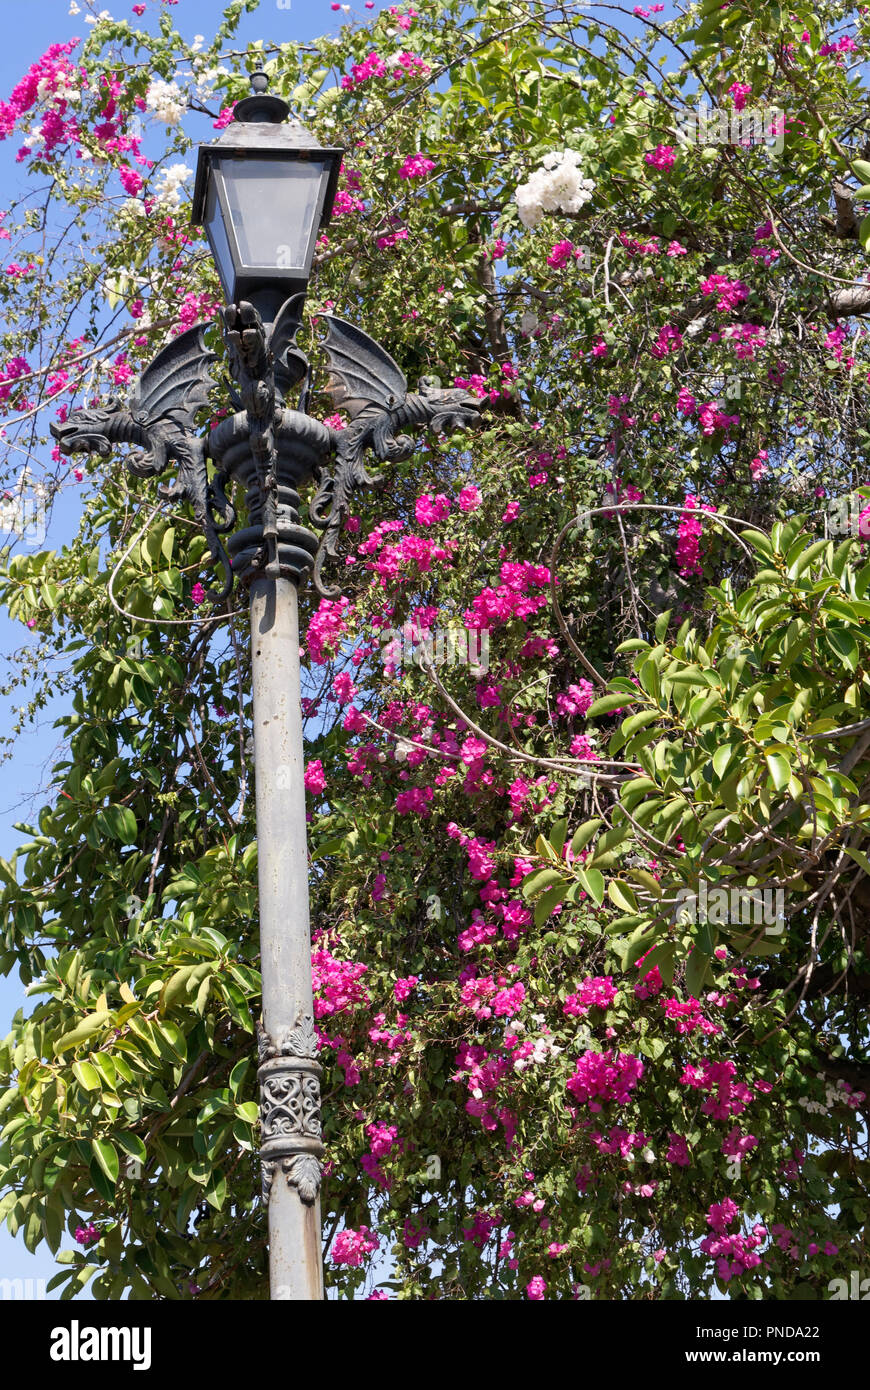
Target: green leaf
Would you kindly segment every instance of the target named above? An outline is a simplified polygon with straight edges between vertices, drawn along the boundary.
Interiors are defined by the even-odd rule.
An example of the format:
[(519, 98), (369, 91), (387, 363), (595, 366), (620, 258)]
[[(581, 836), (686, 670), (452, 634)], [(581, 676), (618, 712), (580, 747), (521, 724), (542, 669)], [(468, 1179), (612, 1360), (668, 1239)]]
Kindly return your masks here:
[(128, 1131), (120, 1130), (115, 1132), (115, 1140), (124, 1152), (144, 1164), (147, 1160), (147, 1152), (143, 1140), (137, 1135)]
[(740, 751), (739, 745), (733, 745), (728, 744), (719, 746), (713, 756), (712, 763), (714, 771), (720, 779), (724, 777), (729, 766)]
[(657, 932), (655, 923), (648, 923), (637, 929), (628, 940), (622, 958), (623, 969), (628, 970), (656, 944)]
[(799, 556), (789, 569), (790, 578), (797, 578), (807, 569), (814, 559), (824, 551), (829, 543), (826, 538), (809, 545)]
[(133, 812), (127, 807), (116, 805), (111, 805), (97, 812), (96, 821), (103, 833), (123, 844), (135, 844), (137, 835), (137, 823)]
[(587, 711), (588, 717), (594, 717), (605, 714), (624, 707), (636, 701), (638, 697), (620, 693), (605, 695), (594, 701)]
[(560, 818), (554, 825), (551, 830), (549, 838), (550, 842), (558, 857), (561, 857), (567, 835), (567, 818)]
[(702, 988), (709, 972), (712, 962), (712, 957), (701, 951), (697, 945), (692, 951), (686, 965), (685, 981), (687, 993), (696, 998), (700, 998)]
[(629, 871), (633, 880), (639, 883), (657, 898), (662, 897), (662, 890), (661, 885), (649, 871), (638, 867), (633, 867)]
[(535, 926), (540, 928), (552, 913), (555, 907), (563, 901), (569, 884), (563, 883), (550, 889), (542, 895), (536, 906), (534, 916)]
[(765, 534), (753, 529), (743, 529), (740, 534), (743, 541), (761, 553), (769, 560), (773, 560), (775, 556), (774, 546), (770, 538)]
[(535, 871), (523, 880), (522, 889), (523, 895), (527, 898), (531, 898), (537, 893), (555, 884), (561, 884), (565, 879), (563, 872), (556, 869), (546, 868)]
[(630, 716), (623, 721), (621, 726), (623, 734), (629, 737), (638, 730), (651, 724), (656, 720), (662, 717), (659, 709), (647, 709)]
[(608, 896), (621, 911), (631, 913), (637, 913), (639, 908), (636, 896), (629, 885), (619, 880), (614, 879), (608, 883), (607, 890)]
[(842, 628), (834, 628), (828, 627), (825, 636), (828, 644), (852, 673), (857, 669), (859, 659), (859, 650), (857, 642), (851, 632)]
[(870, 877), (870, 858), (862, 851), (849, 846), (843, 846), (843, 852), (850, 856), (864, 871)]
[(110, 1091), (114, 1091), (117, 1084), (117, 1070), (113, 1060), (107, 1053), (99, 1051), (91, 1053), (90, 1060), (107, 1086)]
[(250, 1067), (250, 1057), (244, 1057), (233, 1066), (228, 1079), (228, 1085), (231, 1092), (234, 1096), (238, 1096), (244, 1081), (245, 1077)]
[(162, 1006), (164, 1010), (170, 1009), (186, 997), (188, 983), (195, 971), (200, 968), (199, 964), (188, 964), (176, 970), (165, 985), (162, 995)]
[(605, 881), (600, 871), (596, 869), (578, 870), (577, 877), (584, 889), (599, 907), (603, 904), (605, 892)]
[(61, 1036), (54, 1045), (54, 1051), (55, 1055), (74, 1047), (85, 1041), (103, 1028), (112, 1017), (111, 1011), (103, 1010), (91, 1014), (73, 1029)]
[(73, 1074), (85, 1090), (99, 1090), (101, 1085), (99, 1073), (91, 1063), (84, 1061), (75, 1061), (72, 1067)]
[(663, 942), (653, 948), (644, 961), (641, 970), (644, 977), (658, 966), (663, 982), (670, 987), (673, 982), (676, 948), (676, 943), (670, 942)]
[(789, 759), (781, 753), (765, 753), (765, 760), (775, 789), (780, 790), (788, 784), (791, 776), (791, 765)]
[(91, 1149), (102, 1171), (113, 1185), (117, 1183), (119, 1171), (119, 1158), (113, 1143), (106, 1139), (92, 1138), (91, 1143)]
[(225, 1203), (227, 1195), (227, 1184), (226, 1179), (220, 1172), (216, 1172), (212, 1175), (205, 1192), (205, 1199), (216, 1210), (220, 1211)]
[(578, 856), (589, 842), (603, 822), (598, 818), (585, 822), (575, 831), (570, 843), (570, 849), (573, 856)]

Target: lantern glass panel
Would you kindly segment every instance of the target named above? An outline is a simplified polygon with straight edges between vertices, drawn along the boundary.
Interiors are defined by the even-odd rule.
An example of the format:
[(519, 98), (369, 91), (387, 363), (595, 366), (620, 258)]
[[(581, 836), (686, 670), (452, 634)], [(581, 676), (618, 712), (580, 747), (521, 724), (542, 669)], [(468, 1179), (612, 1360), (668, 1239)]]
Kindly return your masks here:
[(234, 281), (234, 270), (233, 259), (224, 224), (215, 181), (213, 177), (209, 181), (209, 185), (204, 223), (223, 288), (228, 298), (232, 298)]
[(238, 247), (241, 264), (244, 268), (308, 270), (321, 202), (321, 190), (327, 183), (327, 163), (321, 160), (281, 160), (248, 158), (220, 160), (219, 167), (223, 178), (228, 211)]

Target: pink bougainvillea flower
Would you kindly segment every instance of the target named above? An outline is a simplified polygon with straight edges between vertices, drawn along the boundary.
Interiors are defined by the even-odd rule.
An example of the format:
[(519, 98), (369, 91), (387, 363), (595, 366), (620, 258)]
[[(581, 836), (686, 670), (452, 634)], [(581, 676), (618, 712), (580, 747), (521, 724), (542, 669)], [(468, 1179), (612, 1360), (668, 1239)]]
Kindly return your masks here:
[(676, 152), (674, 147), (660, 144), (655, 149), (644, 154), (644, 161), (649, 165), (661, 170), (670, 169), (674, 164)]
[(324, 770), (320, 759), (313, 759), (306, 766), (304, 776), (304, 782), (306, 790), (314, 794), (322, 793), (326, 788), (326, 780)]
[(425, 156), (419, 155), (412, 155), (406, 157), (399, 171), (399, 178), (410, 179), (423, 177), (435, 168), (435, 161)]

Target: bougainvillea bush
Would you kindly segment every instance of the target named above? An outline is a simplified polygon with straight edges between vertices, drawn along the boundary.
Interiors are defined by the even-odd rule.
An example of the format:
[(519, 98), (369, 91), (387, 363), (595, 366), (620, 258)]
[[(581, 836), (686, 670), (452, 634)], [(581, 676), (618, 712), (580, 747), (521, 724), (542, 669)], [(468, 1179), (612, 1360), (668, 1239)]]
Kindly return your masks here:
[[(140, 5), (53, 46), (0, 107), (0, 134), (18, 148), (25, 194), (4, 213), (2, 385), (8, 496), (81, 494), (79, 535), (59, 550), (6, 549), (0, 597), (24, 635), (7, 689), (21, 725), (59, 691), (69, 698), (46, 803), (2, 874), (3, 970), (19, 973), (30, 994), (1, 1050), (0, 1214), (31, 1250), (44, 1240), (60, 1259), (64, 1296), (212, 1299), (264, 1297), (265, 1219), (258, 1188), (253, 1030), (260, 998), (245, 596), (211, 607), (206, 548), (187, 514), (111, 459), (61, 460), (46, 427), (78, 404), (119, 395), (166, 337), (217, 315), (219, 289), (204, 241), (188, 224), (192, 143), (225, 126), (258, 63), (320, 141), (346, 148), (334, 217), (319, 240), (309, 299), (310, 409), (341, 429), (318, 351), (317, 311), (332, 308), (382, 341), (415, 386), (424, 375), (476, 393), (484, 420), (475, 434), (429, 438), (353, 503), (328, 601), (302, 592), (314, 974), (328, 1162), (323, 1192), (326, 1281), (335, 1296), (409, 1299), (822, 1298), (866, 1264), (870, 757), (866, 538), (870, 153), (864, 67), (870, 20), (848, 5), (558, 6), (422, 1), (347, 15), (316, 45), (272, 44), (264, 8), (261, 46), (243, 51), (234, 36), (245, 5), (229, 4), (216, 37), (185, 46), (172, 8)], [(767, 892), (779, 905), (772, 915), (745, 914)], [(231, 408), (219, 387), (212, 419)]]

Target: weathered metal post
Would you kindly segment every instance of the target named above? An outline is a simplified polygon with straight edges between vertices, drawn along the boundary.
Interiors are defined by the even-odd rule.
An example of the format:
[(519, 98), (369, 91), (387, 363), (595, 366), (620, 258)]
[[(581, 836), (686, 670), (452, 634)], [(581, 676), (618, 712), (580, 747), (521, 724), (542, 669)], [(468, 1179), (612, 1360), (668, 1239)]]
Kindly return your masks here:
[(245, 487), (249, 526), (233, 534), (227, 541), (234, 575), (249, 586), (262, 997), (262, 1021), (258, 1028), (262, 1187), (268, 1205), (270, 1293), (272, 1300), (314, 1300), (323, 1298), (320, 1203), (321, 1158), (320, 1075), (313, 1015), (298, 609), (298, 588), (310, 575), (319, 539), (300, 524), (298, 486), (310, 479), (330, 451), (331, 432), (316, 420), (284, 407), (275, 391), (274, 359), (268, 346), (276, 329), (265, 325), (252, 304), (225, 309), (225, 335), (244, 410), (219, 424), (209, 437), (209, 450), (222, 472)]
[(261, 959), (263, 987), (260, 1076), (263, 1186), (269, 1205), (269, 1258), (271, 1299), (315, 1300), (323, 1297), (319, 1187), (321, 1154), (319, 1078), (313, 1021), (303, 749), (300, 704), (300, 674), (297, 589), (291, 578), (255, 578), (250, 589), (251, 640)]

